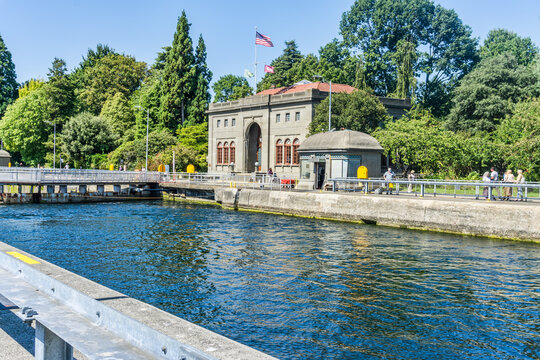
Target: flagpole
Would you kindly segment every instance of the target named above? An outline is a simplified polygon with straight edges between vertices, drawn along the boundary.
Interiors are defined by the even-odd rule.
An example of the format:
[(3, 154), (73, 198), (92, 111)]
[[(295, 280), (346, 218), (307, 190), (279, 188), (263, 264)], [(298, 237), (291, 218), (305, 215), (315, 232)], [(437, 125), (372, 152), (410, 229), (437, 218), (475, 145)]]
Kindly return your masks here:
[[(255, 41), (255, 55), (254, 72), (254, 94), (256, 94), (257, 88), (256, 90), (257, 76), (257, 45)], [(255, 26), (255, 29), (257, 35), (257, 26)]]

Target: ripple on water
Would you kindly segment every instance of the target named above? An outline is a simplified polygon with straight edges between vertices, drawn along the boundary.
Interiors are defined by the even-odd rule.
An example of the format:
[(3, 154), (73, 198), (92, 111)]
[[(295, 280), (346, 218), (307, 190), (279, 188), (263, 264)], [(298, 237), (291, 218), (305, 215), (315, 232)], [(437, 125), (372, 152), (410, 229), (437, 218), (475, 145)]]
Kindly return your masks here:
[(2, 207), (0, 214), (0, 239), (86, 277), (273, 355), (285, 359), (327, 358), (332, 359), (382, 358), (413, 359), (497, 358), (502, 359), (540, 358), (540, 247), (536, 245), (344, 223), (228, 211), (206, 206), (170, 205), (155, 202), (63, 205), (31, 205)]

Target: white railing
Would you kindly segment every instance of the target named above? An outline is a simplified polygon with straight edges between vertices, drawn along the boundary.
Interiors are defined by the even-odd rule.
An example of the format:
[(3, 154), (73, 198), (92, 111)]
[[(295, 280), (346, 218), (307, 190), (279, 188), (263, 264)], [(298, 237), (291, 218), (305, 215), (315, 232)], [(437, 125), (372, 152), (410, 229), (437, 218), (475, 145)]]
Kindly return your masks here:
[(0, 184), (45, 184), (125, 184), (148, 183), (159, 183), (161, 180), (162, 173), (158, 172), (132, 171), (116, 171), (98, 170), (76, 169), (47, 169), (25, 168), (16, 168), (0, 167)]
[(260, 174), (245, 174), (223, 173), (165, 173), (162, 178), (162, 182), (166, 182), (180, 184), (198, 184), (212, 186), (228, 187), (239, 188), (237, 187), (246, 188), (269, 189), (275, 190), (293, 189), (297, 183), (297, 179), (293, 177), (279, 177), (274, 175)]

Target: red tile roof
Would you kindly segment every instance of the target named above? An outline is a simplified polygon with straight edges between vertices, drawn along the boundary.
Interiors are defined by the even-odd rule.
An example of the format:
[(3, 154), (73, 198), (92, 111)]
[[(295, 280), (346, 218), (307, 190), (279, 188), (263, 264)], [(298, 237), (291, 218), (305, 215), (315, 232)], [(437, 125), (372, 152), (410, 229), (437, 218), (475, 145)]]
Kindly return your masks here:
[[(283, 87), (264, 90), (255, 95), (275, 95), (291, 93), (303, 91), (310, 89), (316, 89), (320, 91), (327, 92), (329, 91), (329, 83), (314, 82), (312, 83), (304, 84), (288, 86), (289, 87)], [(339, 93), (343, 92), (347, 93), (351, 93), (357, 89), (349, 85), (341, 84), (332, 84), (332, 93)]]

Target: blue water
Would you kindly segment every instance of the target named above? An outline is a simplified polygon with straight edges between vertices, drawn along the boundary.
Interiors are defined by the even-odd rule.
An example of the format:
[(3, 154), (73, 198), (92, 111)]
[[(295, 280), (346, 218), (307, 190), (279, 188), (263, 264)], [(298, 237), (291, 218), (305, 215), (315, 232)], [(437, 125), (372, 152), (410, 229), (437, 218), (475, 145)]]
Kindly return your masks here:
[(230, 211), (204, 206), (136, 202), (124, 203), (2, 206), (0, 210), (0, 240), (20, 248), (76, 273), (267, 353), (283, 359), (434, 359), (539, 359), (540, 353), (540, 244), (511, 242), (381, 227)]

